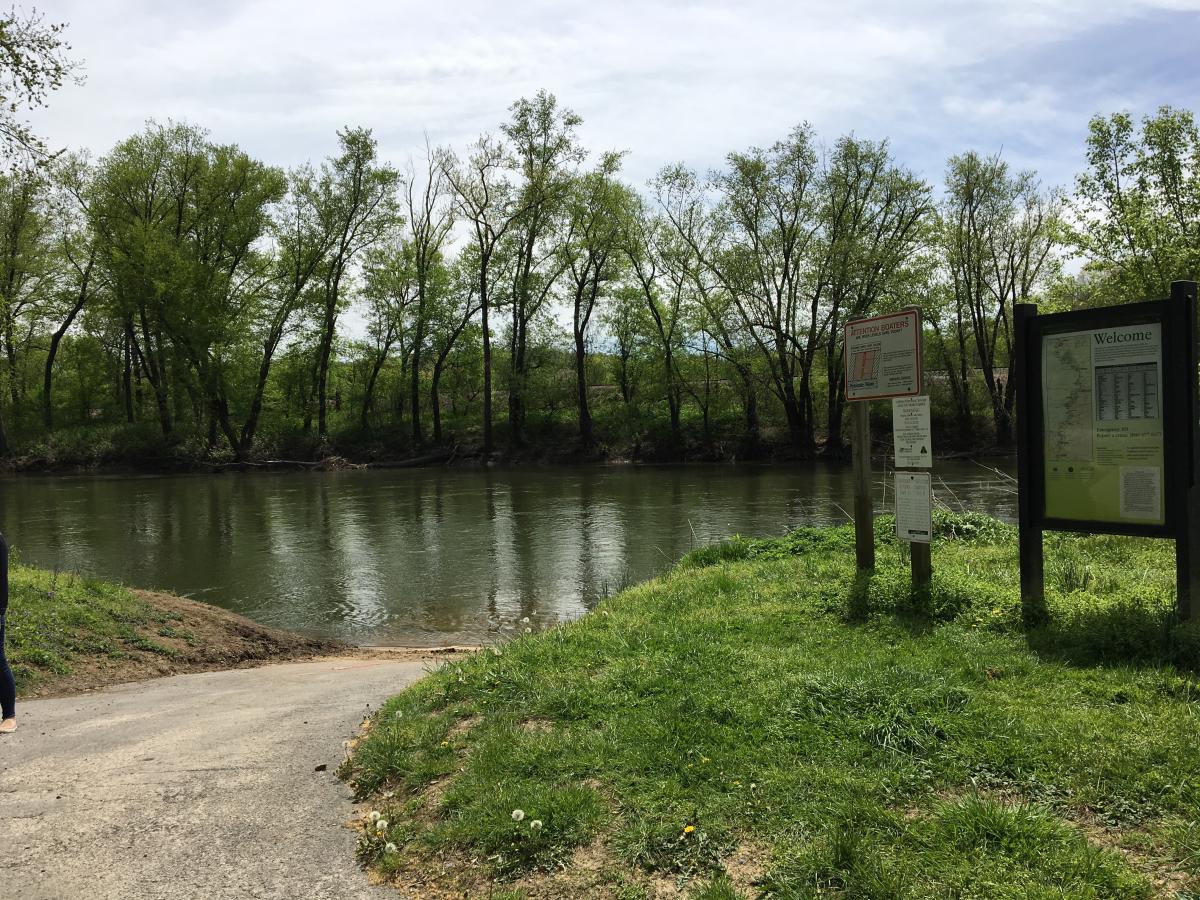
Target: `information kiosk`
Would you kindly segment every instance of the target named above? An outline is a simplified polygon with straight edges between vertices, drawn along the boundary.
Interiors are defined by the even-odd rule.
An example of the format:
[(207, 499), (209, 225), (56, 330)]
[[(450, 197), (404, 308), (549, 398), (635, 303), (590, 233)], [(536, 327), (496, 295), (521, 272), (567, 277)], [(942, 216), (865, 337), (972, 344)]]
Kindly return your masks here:
[(1197, 514), (1197, 386), (1196, 283), (1175, 282), (1170, 299), (1040, 316), (1034, 304), (1016, 305), (1014, 371), (1017, 404), (1021, 588), (1027, 618), (1043, 615), (1043, 530), (1169, 537), (1176, 541), (1179, 615), (1192, 616), (1200, 593)]

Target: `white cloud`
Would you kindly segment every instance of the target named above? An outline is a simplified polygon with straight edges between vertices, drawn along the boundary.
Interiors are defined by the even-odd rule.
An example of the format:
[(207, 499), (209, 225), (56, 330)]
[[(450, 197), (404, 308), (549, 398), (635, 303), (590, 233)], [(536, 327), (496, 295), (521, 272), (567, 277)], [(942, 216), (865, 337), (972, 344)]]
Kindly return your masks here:
[(71, 1), (58, 4), (47, 15), (70, 22), (69, 37), (87, 66), (88, 84), (64, 89), (35, 123), (58, 145), (87, 146), (100, 154), (150, 117), (186, 119), (209, 127), (218, 140), (235, 141), (271, 162), (288, 165), (332, 152), (336, 127), (362, 123), (375, 129), (384, 154), (399, 161), (422, 148), (426, 132), (435, 143), (464, 144), (483, 130), (495, 130), (513, 99), (545, 87), (585, 117), (583, 135), (590, 147), (630, 149), (629, 176), (641, 182), (666, 162), (682, 158), (702, 167), (716, 163), (728, 150), (775, 140), (800, 120), (809, 120), (827, 139), (851, 130), (874, 138), (893, 136), (898, 153), (933, 180), (940, 174), (940, 159), (971, 141), (988, 150), (1018, 138), (1035, 147), (1055, 175), (1082, 147), (1057, 144), (1045, 131), (1050, 124), (1082, 136), (1087, 117), (1106, 101), (1152, 93), (1127, 84), (1092, 86), (1093, 107), (1072, 108), (1080, 99), (1029, 70), (1016, 80), (1002, 73), (1013, 58), (1088, 39), (1088, 33), (1162, 13), (1193, 14), (1198, 3), (1012, 0), (881, 2), (577, 2), (498, 3), (481, 0), (404, 2), (247, 0), (240, 2)]

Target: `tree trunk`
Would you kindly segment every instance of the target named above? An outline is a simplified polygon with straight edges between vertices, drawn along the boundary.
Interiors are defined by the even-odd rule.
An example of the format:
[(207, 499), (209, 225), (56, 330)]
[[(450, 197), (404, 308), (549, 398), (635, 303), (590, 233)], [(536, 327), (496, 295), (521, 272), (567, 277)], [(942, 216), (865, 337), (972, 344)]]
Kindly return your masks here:
[(132, 425), (135, 421), (133, 383), (132, 385), (133, 367), (132, 326), (127, 320), (124, 341), (124, 359), (123, 363), (122, 384), (127, 423)]
[(430, 407), (433, 419), (433, 437), (435, 444), (440, 444), (442, 440), (442, 432), (439, 387), (442, 372), (444, 356), (436, 360), (431, 380), (430, 401)]
[[(366, 384), (360, 418), (361, 429), (365, 432), (369, 427), (368, 416), (373, 403), (373, 396), (378, 376), (386, 360), (389, 347), (385, 347), (375, 358)], [(413, 414), (419, 415), (418, 409), (414, 403)]]
[(575, 363), (577, 384), (579, 429), (581, 443), (585, 449), (592, 447), (594, 440), (593, 425), (588, 402), (587, 390), (584, 335), (577, 329), (574, 336), (575, 340)]
[(425, 285), (421, 282), (418, 286), (418, 303), (416, 327), (412, 349), (411, 394), (411, 431), (413, 448), (420, 447), (424, 442), (421, 418), (420, 385), (420, 370), (421, 354), (425, 336)]
[(756, 454), (761, 444), (758, 410), (757, 393), (751, 378), (745, 377), (745, 425), (746, 429), (745, 442), (747, 448), (751, 455)]
[(490, 456), (493, 450), (492, 406), (492, 364), (489, 328), (489, 315), (487, 272), (489, 257), (485, 255), (481, 263), (480, 276), (480, 294), (482, 318), (483, 381), (483, 453), (485, 460)]
[(79, 298), (69, 314), (60, 326), (52, 335), (45, 364), (42, 396), (43, 418), (44, 424), (47, 430), (51, 429), (53, 420), (52, 399), (52, 386), (54, 363), (62, 340), (77, 316), (82, 310), (86, 300), (87, 282), (88, 277), (85, 273), (83, 285)]
[(327, 409), (327, 394), (329, 365), (332, 347), (333, 331), (335, 326), (336, 312), (334, 304), (327, 301), (323, 325), (322, 337), (318, 352), (317, 370), (317, 416), (318, 438), (323, 441), (328, 435)]

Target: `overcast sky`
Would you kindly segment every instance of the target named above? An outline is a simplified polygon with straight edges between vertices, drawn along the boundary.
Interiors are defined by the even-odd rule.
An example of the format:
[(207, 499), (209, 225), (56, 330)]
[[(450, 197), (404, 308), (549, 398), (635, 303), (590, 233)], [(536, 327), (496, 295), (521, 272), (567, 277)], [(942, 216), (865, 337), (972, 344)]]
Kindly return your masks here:
[(151, 118), (184, 120), (204, 126), (221, 142), (234, 142), (266, 161), (284, 166), (322, 158), (334, 149), (339, 125), (366, 125), (374, 130), (384, 156), (400, 162), (422, 150), (424, 138), (460, 147), (504, 120), (510, 102), (544, 87), (584, 118), (582, 134), (589, 149), (628, 149), (627, 176), (641, 184), (665, 163), (681, 160), (705, 170), (730, 150), (768, 144), (807, 119), (827, 142), (844, 133), (891, 139), (896, 157), (932, 181), (940, 181), (947, 156), (971, 148), (1002, 153), (1017, 166), (1036, 168), (1046, 183), (1067, 186), (1082, 163), (1088, 118), (1126, 108), (1139, 116), (1165, 103), (1200, 111), (1200, 0), (1068, 0), (1038, 3), (1032, 0), (772, 2), (569, 2), (280, 0), (60, 0), (37, 5), (51, 21), (66, 21), (75, 56), (84, 60), (87, 82), (60, 91), (33, 121), (53, 145), (105, 151)]

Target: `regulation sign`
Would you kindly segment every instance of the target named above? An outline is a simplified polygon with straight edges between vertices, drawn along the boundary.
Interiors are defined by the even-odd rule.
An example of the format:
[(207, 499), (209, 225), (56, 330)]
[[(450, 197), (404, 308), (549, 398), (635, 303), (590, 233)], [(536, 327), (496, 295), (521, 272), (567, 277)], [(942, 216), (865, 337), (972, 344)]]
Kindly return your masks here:
[(932, 455), (929, 396), (921, 396), (897, 398), (892, 399), (895, 464), (896, 468), (932, 468)]
[(932, 542), (932, 508), (931, 477), (930, 473), (895, 472), (896, 533), (898, 538), (905, 541), (927, 543)]
[(855, 401), (917, 395), (921, 390), (921, 327), (919, 310), (908, 309), (901, 312), (847, 322), (844, 332), (844, 360), (847, 401)]

